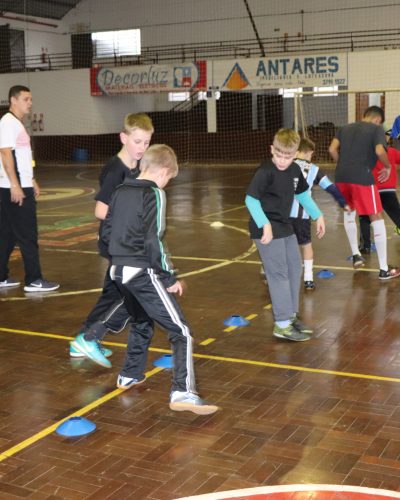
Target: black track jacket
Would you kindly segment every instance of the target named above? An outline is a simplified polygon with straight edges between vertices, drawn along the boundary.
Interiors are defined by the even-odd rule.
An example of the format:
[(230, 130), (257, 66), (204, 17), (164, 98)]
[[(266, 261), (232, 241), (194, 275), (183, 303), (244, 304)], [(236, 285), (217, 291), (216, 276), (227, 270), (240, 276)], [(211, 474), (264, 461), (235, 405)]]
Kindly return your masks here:
[(166, 208), (166, 199), (165, 192), (152, 181), (138, 179), (126, 178), (123, 183), (116, 189), (111, 201), (106, 219), (102, 229), (102, 238), (108, 246), (108, 250), (113, 265), (121, 265), (142, 268), (152, 268), (161, 278), (166, 288), (172, 286), (176, 281), (173, 271), (173, 267), (165, 251), (162, 239), (165, 230)]

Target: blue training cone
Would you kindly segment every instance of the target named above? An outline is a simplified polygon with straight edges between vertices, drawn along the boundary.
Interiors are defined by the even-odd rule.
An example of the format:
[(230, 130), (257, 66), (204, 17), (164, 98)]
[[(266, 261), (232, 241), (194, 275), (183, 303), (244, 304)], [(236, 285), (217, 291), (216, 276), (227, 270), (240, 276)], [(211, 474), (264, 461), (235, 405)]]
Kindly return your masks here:
[(229, 317), (224, 321), (224, 325), (229, 327), (232, 326), (238, 327), (243, 326), (247, 326), (251, 323), (250, 322), (241, 316), (237, 315), (233, 315)]
[(168, 354), (159, 358), (153, 362), (153, 365), (157, 367), (168, 368), (173, 368), (173, 360), (172, 355)]
[(328, 279), (334, 277), (335, 277), (335, 273), (327, 269), (323, 269), (317, 273), (317, 277), (319, 278), (323, 278)]
[(58, 434), (65, 437), (75, 437), (82, 436), (88, 434), (92, 432), (96, 429), (96, 424), (90, 421), (85, 418), (77, 416), (78, 417), (72, 417), (62, 423), (57, 427), (56, 432)]

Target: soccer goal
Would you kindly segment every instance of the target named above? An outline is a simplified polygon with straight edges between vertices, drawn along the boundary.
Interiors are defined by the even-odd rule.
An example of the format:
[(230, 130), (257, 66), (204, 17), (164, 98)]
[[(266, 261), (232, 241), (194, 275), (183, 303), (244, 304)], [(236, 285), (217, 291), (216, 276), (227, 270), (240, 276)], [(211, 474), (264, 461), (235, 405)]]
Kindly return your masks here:
[[(336, 88), (316, 89), (312, 91), (293, 92), (293, 107), (287, 106), (287, 114), (293, 113), (294, 128), (303, 136), (309, 138), (316, 143), (316, 157), (321, 162), (331, 162), (328, 152), (328, 147), (338, 128), (349, 123), (362, 119), (364, 111), (370, 106), (375, 105), (382, 107), (386, 115), (385, 127), (390, 128), (395, 117), (399, 114), (400, 106), (400, 89), (353, 90), (340, 90)], [(291, 122), (290, 115), (285, 120)]]

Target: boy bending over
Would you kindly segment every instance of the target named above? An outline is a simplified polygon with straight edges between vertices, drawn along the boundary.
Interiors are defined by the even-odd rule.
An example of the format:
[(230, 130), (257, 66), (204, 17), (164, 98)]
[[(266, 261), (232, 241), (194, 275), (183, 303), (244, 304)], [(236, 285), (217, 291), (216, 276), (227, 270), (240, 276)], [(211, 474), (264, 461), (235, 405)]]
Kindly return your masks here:
[[(193, 365), (191, 332), (174, 294), (182, 295), (183, 291), (182, 283), (176, 279), (162, 242), (165, 227), (166, 199), (163, 189), (178, 173), (177, 159), (173, 150), (167, 145), (153, 145), (144, 153), (141, 165), (141, 172), (137, 179), (126, 178), (123, 183), (116, 191), (112, 199), (104, 226), (103, 237), (111, 257), (110, 275), (125, 298), (128, 311), (135, 317), (135, 308), (132, 303), (138, 302), (150, 318), (167, 331), (172, 346), (174, 366), (172, 388), (170, 399), (170, 409), (177, 411), (187, 410), (199, 414), (211, 414), (218, 410), (217, 406), (207, 403), (197, 395)], [(135, 367), (147, 352), (130, 349), (131, 339), (129, 337), (126, 359), (122, 374), (126, 377), (131, 377), (130, 370), (134, 373)]]

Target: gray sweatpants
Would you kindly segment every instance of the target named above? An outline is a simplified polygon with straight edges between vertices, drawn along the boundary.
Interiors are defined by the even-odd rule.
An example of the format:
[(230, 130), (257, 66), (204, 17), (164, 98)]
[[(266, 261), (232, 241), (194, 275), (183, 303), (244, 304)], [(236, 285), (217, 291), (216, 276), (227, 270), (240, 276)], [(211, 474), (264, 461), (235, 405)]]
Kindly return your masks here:
[(263, 265), (269, 289), (274, 317), (276, 321), (282, 321), (289, 320), (294, 314), (298, 313), (299, 305), (299, 298), (302, 270), (300, 252), (295, 234), (284, 238), (274, 239), (267, 245), (261, 243), (260, 240), (254, 240), (260, 255)]

